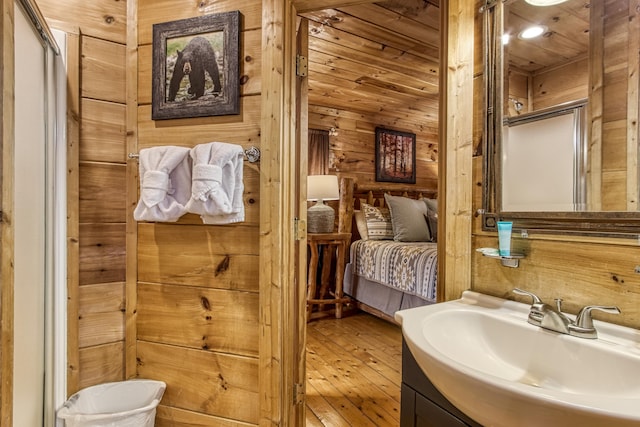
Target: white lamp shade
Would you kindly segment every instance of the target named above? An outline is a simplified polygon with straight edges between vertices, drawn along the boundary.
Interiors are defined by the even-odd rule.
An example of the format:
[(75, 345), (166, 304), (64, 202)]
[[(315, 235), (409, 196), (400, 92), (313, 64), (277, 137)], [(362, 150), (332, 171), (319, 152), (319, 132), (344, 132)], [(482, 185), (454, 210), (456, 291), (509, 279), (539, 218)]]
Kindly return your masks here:
[(307, 178), (307, 200), (339, 200), (339, 188), (337, 175), (309, 175)]

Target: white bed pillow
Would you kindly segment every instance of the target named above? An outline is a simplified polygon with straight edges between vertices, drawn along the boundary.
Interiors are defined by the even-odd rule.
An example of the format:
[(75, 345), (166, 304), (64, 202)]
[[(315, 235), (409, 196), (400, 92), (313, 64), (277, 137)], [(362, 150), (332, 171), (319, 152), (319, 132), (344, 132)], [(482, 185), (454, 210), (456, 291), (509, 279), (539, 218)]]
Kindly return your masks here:
[(391, 213), (392, 226), (395, 241), (408, 242), (420, 242), (431, 241), (431, 237), (426, 218), (428, 211), (426, 203), (422, 200), (411, 199), (406, 197), (396, 196), (385, 194), (385, 199)]

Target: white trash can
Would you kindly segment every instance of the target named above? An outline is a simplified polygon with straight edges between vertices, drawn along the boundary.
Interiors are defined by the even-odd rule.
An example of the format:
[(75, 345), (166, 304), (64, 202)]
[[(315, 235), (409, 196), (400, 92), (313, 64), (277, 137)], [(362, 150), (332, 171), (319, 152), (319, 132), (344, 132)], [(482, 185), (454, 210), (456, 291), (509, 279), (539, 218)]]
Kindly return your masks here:
[(156, 408), (160, 402), (167, 385), (161, 381), (138, 379), (124, 381), (101, 384), (85, 388), (76, 393), (69, 398), (58, 412), (58, 418), (64, 420), (66, 427), (153, 427), (155, 423)]

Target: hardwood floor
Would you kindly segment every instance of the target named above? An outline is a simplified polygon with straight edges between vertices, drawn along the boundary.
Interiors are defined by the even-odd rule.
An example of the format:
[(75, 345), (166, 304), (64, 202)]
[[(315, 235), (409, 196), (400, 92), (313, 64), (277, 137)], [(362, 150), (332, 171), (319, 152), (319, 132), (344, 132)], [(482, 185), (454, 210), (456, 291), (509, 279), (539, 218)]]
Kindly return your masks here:
[(329, 318), (312, 321), (307, 325), (306, 388), (306, 425), (334, 427), (351, 426), (399, 426), (400, 420), (401, 348), (402, 337), (400, 327), (365, 313), (361, 312), (341, 319)]

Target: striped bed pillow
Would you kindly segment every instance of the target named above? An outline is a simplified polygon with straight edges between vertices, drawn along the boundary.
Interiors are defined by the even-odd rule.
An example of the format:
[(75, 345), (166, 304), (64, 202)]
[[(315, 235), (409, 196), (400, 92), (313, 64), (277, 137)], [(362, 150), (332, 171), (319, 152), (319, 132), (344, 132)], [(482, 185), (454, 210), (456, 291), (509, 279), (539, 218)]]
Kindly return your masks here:
[(367, 226), (368, 236), (370, 240), (393, 240), (394, 236), (389, 208), (380, 208), (364, 203), (363, 203), (360, 208), (364, 213)]

